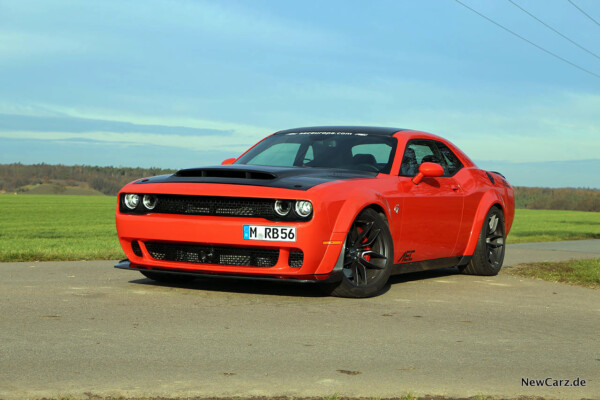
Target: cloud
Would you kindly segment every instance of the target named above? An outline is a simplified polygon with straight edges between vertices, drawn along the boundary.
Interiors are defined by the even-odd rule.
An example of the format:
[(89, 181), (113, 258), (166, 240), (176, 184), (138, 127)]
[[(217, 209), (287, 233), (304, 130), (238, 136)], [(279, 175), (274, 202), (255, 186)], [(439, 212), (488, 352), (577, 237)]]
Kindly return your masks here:
[(292, 91), (295, 101), (306, 105), (311, 97), (318, 97), (335, 104), (344, 99), (344, 108), (332, 107), (321, 109), (316, 105), (295, 108), (294, 119), (284, 116), (292, 121), (310, 121), (314, 125), (337, 123), (360, 125), (394, 126), (431, 132), (451, 140), (473, 158), (515, 162), (588, 159), (596, 157), (600, 150), (600, 95), (583, 92), (557, 91), (531, 92), (523, 93), (496, 87), (472, 91), (467, 88), (454, 88), (449, 85), (437, 86), (427, 82), (373, 79), (351, 85), (343, 84), (305, 84)]
[(193, 127), (160, 125), (150, 124), (139, 124), (128, 122), (103, 119), (96, 119), (62, 116), (29, 116), (9, 114), (0, 114), (0, 130), (9, 132), (14, 131), (56, 132), (69, 133), (102, 132), (123, 133), (145, 133), (169, 135), (173, 134), (183, 136), (191, 135), (210, 136), (228, 136), (232, 134), (232, 130), (197, 128)]
[(51, 141), (47, 140), (4, 138), (0, 138), (0, 159), (4, 163), (20, 162), (26, 164), (48, 163), (53, 164), (76, 165), (120, 166), (135, 167), (157, 167), (175, 169), (195, 167), (206, 165), (218, 165), (223, 159), (238, 155), (230, 151), (211, 149), (198, 150), (154, 145), (129, 143), (116, 145), (114, 143), (84, 139), (60, 140)]
[[(198, 151), (229, 151), (240, 153), (249, 147), (246, 143), (234, 142), (230, 139), (217, 136), (190, 136), (142, 133), (89, 132), (78, 133), (58, 132), (42, 132), (30, 131), (4, 132), (0, 131), (0, 138), (11, 139), (32, 139), (41, 141), (54, 142), (58, 141), (101, 142), (117, 147), (126, 145), (149, 146), (159, 146), (167, 148), (177, 148)], [(81, 162), (86, 162), (83, 158)]]
[(269, 134), (274, 133), (273, 129), (219, 121), (201, 120), (188, 117), (143, 115), (123, 113), (116, 111), (83, 108), (78, 109), (41, 104), (27, 105), (0, 103), (0, 138), (13, 139), (32, 139), (42, 141), (95, 141), (120, 146), (132, 144), (185, 149), (197, 151), (223, 151), (238, 155)]
[(43, 55), (85, 50), (92, 47), (94, 51), (120, 50), (124, 47), (132, 49), (142, 46), (155, 46), (158, 39), (170, 38), (174, 35), (184, 38), (183, 43), (190, 45), (196, 42), (211, 41), (217, 39), (270, 47), (275, 46), (289, 48), (316, 48), (335, 45), (340, 39), (334, 32), (306, 21), (298, 21), (276, 15), (268, 8), (260, 8), (249, 3), (220, 3), (198, 0), (150, 0), (143, 2), (104, 1), (95, 3), (92, 9), (86, 2), (52, 1), (6, 2), (2, 4), (3, 22), (0, 32), (0, 55), (13, 57), (35, 54)]
[[(474, 159), (520, 162), (587, 159), (600, 154), (600, 96), (591, 93), (561, 92), (553, 93), (551, 102), (545, 93), (515, 97), (512, 93), (496, 93), (493, 97), (486, 93), (463, 91), (453, 92), (451, 87), (435, 87), (429, 83), (390, 81), (385, 88), (380, 80), (355, 85), (309, 82), (302, 84), (288, 83), (279, 88), (282, 94), (268, 102), (258, 95), (255, 100), (263, 105), (252, 116), (257, 120), (268, 121), (271, 127), (190, 117), (189, 109), (182, 115), (151, 115), (114, 110), (39, 104), (24, 106), (0, 104), (0, 111), (23, 116), (12, 116), (6, 121), (0, 114), (0, 128), (4, 130), (3, 137), (23, 137), (52, 140), (83, 138), (123, 144), (127, 142), (201, 150), (211, 149), (230, 150), (239, 154), (264, 137), (277, 130), (296, 126), (345, 124), (391, 126), (421, 130), (435, 133), (452, 141)], [(243, 104), (250, 100), (243, 97), (230, 102), (231, 109), (244, 110)], [(244, 120), (249, 116), (241, 111), (229, 117)], [(290, 100), (284, 105), (280, 105), (286, 97)], [(310, 102), (316, 97), (320, 99), (319, 103)], [(329, 101), (330, 107), (321, 106)], [(195, 103), (190, 99), (190, 108)]]

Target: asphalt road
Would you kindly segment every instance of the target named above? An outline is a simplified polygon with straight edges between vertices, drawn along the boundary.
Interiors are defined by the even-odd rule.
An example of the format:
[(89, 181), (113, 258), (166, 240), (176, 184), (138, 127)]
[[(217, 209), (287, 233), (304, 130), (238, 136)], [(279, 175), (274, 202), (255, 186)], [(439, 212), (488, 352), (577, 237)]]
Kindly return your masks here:
[[(123, 396), (249, 396), (272, 395), (306, 396), (338, 394), (354, 396), (396, 396), (406, 393), (457, 396), (490, 395), (501, 396), (538, 395), (564, 399), (587, 398), (600, 399), (600, 291), (508, 276), (486, 277), (462, 276), (451, 270), (394, 277), (388, 291), (376, 298), (357, 300), (323, 297), (312, 286), (244, 281), (198, 280), (186, 286), (160, 286), (134, 272), (113, 269), (110, 261), (88, 262), (3, 263), (0, 270), (0, 398), (28, 398), (91, 394)], [(521, 258), (552, 259), (576, 256), (600, 256), (600, 240), (584, 242), (509, 246), (507, 264), (514, 265)], [(585, 379), (586, 387), (523, 387), (522, 379), (576, 379)]]

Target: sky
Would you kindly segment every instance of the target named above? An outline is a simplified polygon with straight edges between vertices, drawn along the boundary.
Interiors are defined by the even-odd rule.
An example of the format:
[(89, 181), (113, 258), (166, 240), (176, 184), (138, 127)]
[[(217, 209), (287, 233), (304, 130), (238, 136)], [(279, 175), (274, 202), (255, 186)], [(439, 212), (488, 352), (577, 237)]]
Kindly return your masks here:
[[(599, 0), (423, 0), (365, 1), (339, 0), (265, 1), (140, 0), (136, 1), (0, 0), (0, 163), (46, 163), (181, 168), (218, 164), (226, 158), (236, 157), (253, 144), (277, 130), (314, 125), (370, 125), (417, 129), (445, 137), (462, 149), (482, 168), (510, 170), (510, 182), (530, 186), (571, 186), (600, 187), (600, 6)], [(469, 7), (522, 37), (517, 37), (467, 8)], [(569, 41), (525, 13), (522, 8), (571, 40)]]

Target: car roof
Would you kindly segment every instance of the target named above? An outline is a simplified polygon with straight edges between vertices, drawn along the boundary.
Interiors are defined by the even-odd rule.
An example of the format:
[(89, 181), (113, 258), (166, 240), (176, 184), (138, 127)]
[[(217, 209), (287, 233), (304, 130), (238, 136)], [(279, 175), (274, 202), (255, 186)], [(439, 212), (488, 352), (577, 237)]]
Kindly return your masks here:
[(358, 133), (372, 135), (380, 135), (391, 136), (400, 131), (407, 130), (403, 129), (390, 127), (357, 126), (314, 126), (312, 127), (303, 127), (279, 131), (274, 134), (307, 133), (319, 133), (317, 132), (329, 133), (333, 132), (338, 133), (349, 133), (356, 134)]

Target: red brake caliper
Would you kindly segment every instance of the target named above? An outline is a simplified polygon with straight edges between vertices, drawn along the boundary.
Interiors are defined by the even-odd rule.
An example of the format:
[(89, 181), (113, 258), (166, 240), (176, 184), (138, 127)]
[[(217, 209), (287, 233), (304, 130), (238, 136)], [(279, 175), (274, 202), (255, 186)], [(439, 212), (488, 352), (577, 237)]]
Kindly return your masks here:
[[(364, 260), (368, 261), (366, 262), (370, 262), (370, 260), (371, 256), (367, 254), (368, 255), (364, 255)], [(364, 243), (368, 242), (368, 237), (365, 237), (362, 243)], [(370, 251), (371, 249), (371, 247), (368, 247), (364, 248), (364, 251)], [(358, 226), (359, 233), (362, 233), (363, 229), (359, 227)]]

